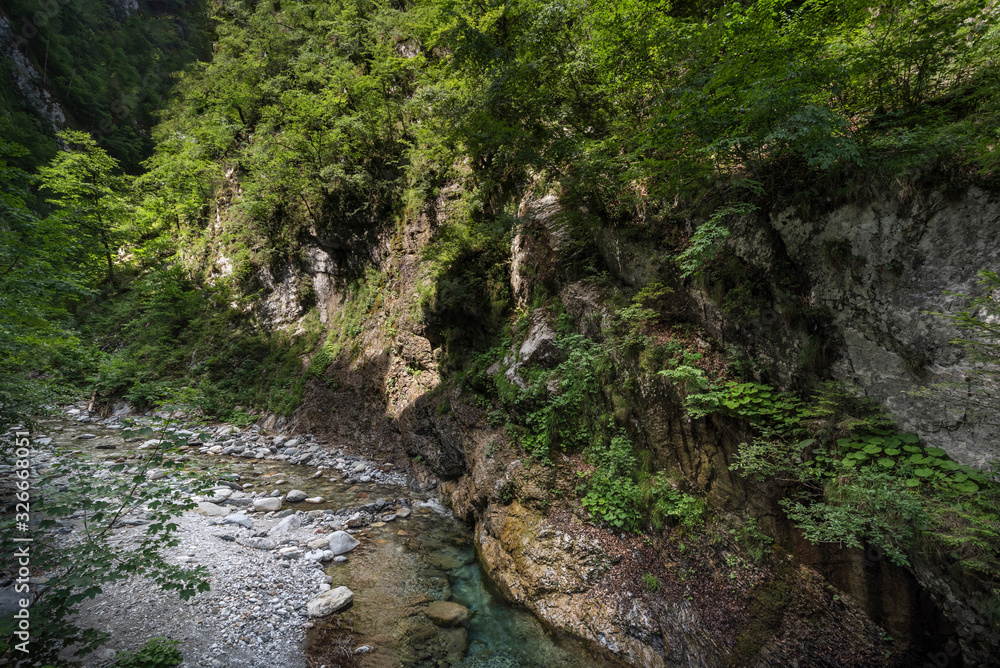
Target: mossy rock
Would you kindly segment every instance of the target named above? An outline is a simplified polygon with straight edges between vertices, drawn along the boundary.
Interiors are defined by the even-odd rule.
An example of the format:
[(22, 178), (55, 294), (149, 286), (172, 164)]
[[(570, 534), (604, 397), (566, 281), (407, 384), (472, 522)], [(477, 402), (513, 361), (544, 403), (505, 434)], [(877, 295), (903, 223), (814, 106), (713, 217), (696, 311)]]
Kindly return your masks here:
[(775, 580), (754, 589), (747, 609), (748, 629), (738, 637), (728, 665), (737, 666), (747, 665), (773, 635), (780, 630), (785, 611), (792, 597), (792, 588), (789, 583), (779, 580)]

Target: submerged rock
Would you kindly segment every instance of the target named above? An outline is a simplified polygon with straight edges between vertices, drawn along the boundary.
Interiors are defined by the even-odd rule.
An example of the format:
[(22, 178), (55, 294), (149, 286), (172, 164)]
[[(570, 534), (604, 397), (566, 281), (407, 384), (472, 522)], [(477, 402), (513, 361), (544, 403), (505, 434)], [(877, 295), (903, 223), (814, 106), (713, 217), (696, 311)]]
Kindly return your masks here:
[(341, 586), (321, 594), (307, 603), (307, 614), (313, 618), (325, 617), (344, 608), (352, 603), (353, 599), (353, 592), (346, 587)]
[(425, 558), (426, 562), (442, 570), (452, 570), (461, 567), (465, 562), (457, 557), (441, 552), (435, 552), (430, 554)]
[(463, 624), (471, 618), (471, 611), (466, 607), (460, 604), (449, 601), (434, 601), (425, 609), (425, 613), (436, 625), (448, 627), (457, 626)]

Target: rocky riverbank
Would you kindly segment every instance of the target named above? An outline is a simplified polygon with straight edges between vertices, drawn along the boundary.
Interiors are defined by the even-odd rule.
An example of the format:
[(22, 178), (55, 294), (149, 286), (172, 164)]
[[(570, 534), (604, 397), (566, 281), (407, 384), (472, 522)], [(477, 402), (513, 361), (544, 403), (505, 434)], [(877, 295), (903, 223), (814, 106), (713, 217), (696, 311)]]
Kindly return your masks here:
[[(350, 603), (350, 592), (337, 587), (335, 601), (326, 567), (341, 568), (364, 538), (365, 529), (395, 523), (403, 526), (414, 510), (412, 497), (380, 497), (368, 503), (330, 507), (334, 500), (287, 487), (290, 474), (251, 480), (224, 465), (234, 460), (264, 460), (295, 465), (298, 477), (356, 489), (356, 496), (366, 497), (391, 485), (402, 492), (407, 479), (389, 467), (333, 449), (309, 435), (290, 438), (222, 425), (205, 428), (184, 424), (163, 425), (164, 415), (125, 419), (120, 416), (100, 418), (79, 405), (64, 410), (65, 420), (42, 421), (46, 433), (35, 434), (31, 474), (46, 486), (65, 485), (66, 481), (50, 475), (58, 461), (71, 458), (84, 465), (95, 480), (105, 481), (141, 470), (143, 457), (162, 440), (121, 433), (125, 427), (150, 426), (161, 430), (160, 437), (184, 437), (186, 444), (170, 457), (180, 460), (217, 460), (219, 472), (210, 466), (202, 466), (216, 482), (205, 493), (188, 495), (198, 507), (176, 519), (178, 544), (162, 549), (167, 562), (186, 568), (204, 567), (210, 590), (185, 601), (142, 578), (104, 586), (101, 594), (83, 604), (76, 623), (109, 633), (108, 643), (85, 661), (88, 666), (110, 666), (119, 652), (138, 648), (150, 637), (165, 636), (179, 640), (185, 666), (306, 666), (305, 633), (319, 619)], [(124, 548), (136, 545), (150, 519), (149, 508), (138, 507), (121, 517), (111, 534), (111, 545)], [(84, 540), (83, 513), (78, 512), (61, 521), (50, 533), (70, 560), (75, 545)], [(188, 479), (163, 469), (147, 469), (145, 478), (181, 494), (189, 494)], [(3, 587), (3, 601), (8, 604), (15, 598), (10, 577)], [(0, 472), (5, 477), (13, 472), (7, 465)], [(44, 584), (47, 573), (32, 576)], [(358, 646), (359, 653), (372, 647)]]

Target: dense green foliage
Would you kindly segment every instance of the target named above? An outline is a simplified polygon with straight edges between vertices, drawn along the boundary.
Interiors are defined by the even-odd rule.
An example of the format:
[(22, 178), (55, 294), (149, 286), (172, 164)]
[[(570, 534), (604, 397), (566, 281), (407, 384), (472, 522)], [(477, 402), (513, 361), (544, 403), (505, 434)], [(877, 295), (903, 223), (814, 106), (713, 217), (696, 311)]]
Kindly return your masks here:
[(286, 415), (298, 404), (304, 387), (301, 356), (313, 349), (319, 339), (319, 323), (315, 315), (304, 323), (303, 331), (297, 336), (282, 329), (272, 331), (262, 325), (253, 311), (243, 307), (246, 302), (222, 287), (200, 286), (177, 264), (153, 269), (134, 281), (115, 300), (111, 306), (81, 317), (82, 332), (100, 347), (94, 354), (96, 370), (93, 386), (99, 397), (123, 398), (139, 409), (148, 409), (164, 400), (174, 388), (185, 386), (195, 391), (190, 402), (208, 414), (228, 419), (262, 408)]
[[(996, 8), (983, 0), (837, 3), (770, 0), (750, 3), (548, 2), (537, 0), (471, 4), (448, 0), (353, 0), (319, 4), (237, 0), (209, 4), (169, 3), (131, 13), (102, 4), (20, 1), (3, 5), (19, 43), (70, 115), (68, 121), (97, 139), (72, 134), (58, 153), (9, 86), (3, 131), (33, 153), (7, 151), (7, 162), (28, 171), (44, 162), (45, 193), (19, 187), (18, 206), (52, 225), (71, 226), (80, 244), (75, 260), (80, 284), (93, 290), (180, 260), (194, 289), (213, 303), (261, 289), (260, 271), (299, 263), (305, 241), (332, 251), (355, 280), (364, 276), (365, 247), (399, 217), (416, 215), (449, 184), (460, 182), (465, 194), (457, 219), (429, 250), (439, 261), (430, 294), (438, 310), (487, 294), (494, 322), (504, 310), (503, 261), (486, 249), (502, 248), (513, 206), (526, 188), (558, 188), (604, 219), (621, 226), (693, 212), (712, 214), (677, 260), (684, 273), (697, 274), (712, 257), (731, 217), (751, 215), (773, 197), (806, 195), (823, 184), (849, 194), (853, 184), (944, 174), (957, 184), (994, 178), (998, 126)], [(206, 318), (194, 316), (193, 295), (153, 360), (171, 350), (192, 352)], [(199, 355), (185, 368), (167, 363), (153, 363), (151, 382), (191, 383)], [(569, 221), (572, 243), (586, 243), (587, 220)], [(215, 37), (211, 60), (184, 67), (211, 37)], [(130, 355), (106, 343), (121, 370)], [(123, 179), (156, 146), (136, 180)], [(147, 279), (125, 289), (132, 294), (159, 283)], [(736, 315), (754, 310), (733, 297), (731, 308)], [(105, 397), (126, 389), (121, 383), (102, 387)], [(176, 85), (169, 103), (163, 92), (171, 74)], [(461, 345), (484, 346), (489, 342), (477, 335)], [(154, 110), (162, 120), (147, 138)], [(273, 355), (253, 356), (267, 367)], [(265, 336), (253, 325), (243, 335)], [(203, 347), (202, 360), (217, 358)]]
[(73, 330), (68, 307), (87, 294), (93, 285), (88, 280), (89, 235), (80, 222), (64, 215), (39, 215), (29, 205), (34, 178), (10, 162), (24, 157), (25, 150), (0, 141), (0, 306), (0, 428), (17, 420), (44, 401), (49, 401), (67, 381), (72, 381), (80, 368), (79, 342)]
[(907, 552), (918, 547), (921, 536), (935, 538), (948, 548), (950, 558), (995, 587), (996, 564), (1000, 563), (1000, 518), (995, 510), (1000, 502), (1000, 489), (984, 472), (952, 461), (941, 448), (920, 446), (916, 435), (892, 433), (877, 407), (830, 387), (809, 402), (760, 384), (730, 382), (723, 386), (710, 385), (688, 396), (689, 409), (697, 416), (713, 412), (748, 421), (758, 435), (752, 442), (742, 444), (733, 469), (762, 480), (775, 478), (799, 485), (797, 491), (780, 501), (783, 508), (810, 541), (838, 543), (852, 547), (877, 546), (896, 563), (909, 563)]

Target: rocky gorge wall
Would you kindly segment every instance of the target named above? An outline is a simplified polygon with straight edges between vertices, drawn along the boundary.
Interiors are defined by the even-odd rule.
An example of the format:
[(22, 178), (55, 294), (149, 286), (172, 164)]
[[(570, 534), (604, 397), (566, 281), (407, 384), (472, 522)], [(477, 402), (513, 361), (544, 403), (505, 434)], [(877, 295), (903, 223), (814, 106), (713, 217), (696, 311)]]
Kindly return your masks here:
[[(832, 345), (831, 376), (883, 405), (903, 430), (917, 433), (924, 442), (944, 449), (957, 461), (982, 468), (1000, 457), (1000, 416), (995, 409), (983, 408), (973, 415), (966, 401), (965, 373), (976, 366), (952, 339), (964, 336), (957, 327), (937, 313), (953, 313), (967, 305), (964, 296), (981, 294), (976, 273), (1000, 268), (1000, 197), (974, 187), (958, 198), (950, 199), (937, 192), (912, 197), (903, 203), (892, 197), (840, 207), (823, 214), (803, 217), (792, 208), (771, 212), (766, 222), (742, 220), (729, 243), (730, 250), (754, 266), (776, 264), (780, 256), (794, 259), (794, 264), (808, 279), (808, 292), (803, 295), (779, 295), (773, 308), (765, 310), (758, 322), (746, 326), (749, 353), (769, 357), (789, 380), (805, 342), (796, 340), (784, 318), (796, 297), (829, 314)], [(702, 299), (708, 321), (718, 329), (723, 321), (719, 311)], [(921, 389), (947, 383), (958, 384), (956, 391), (922, 395)]]
[[(433, 301), (425, 298), (427, 272), (422, 253), (441, 226), (447, 226), (458, 193), (446, 190), (424, 214), (379, 238), (368, 258), (380, 277), (348, 355), (342, 352), (308, 387), (302, 405), (290, 419), (269, 420), (283, 429), (316, 433), (410, 471), (417, 485), (441, 487), (458, 514), (474, 524), (478, 553), (485, 569), (505, 596), (528, 607), (553, 628), (589, 640), (595, 648), (632, 665), (791, 665), (803, 661), (848, 665), (908, 665), (947, 646), (966, 665), (995, 665), (996, 639), (987, 635), (980, 610), (930, 564), (919, 564), (912, 573), (857, 550), (819, 549), (803, 541), (776, 505), (782, 489), (756, 485), (729, 471), (738, 445), (745, 437), (740, 426), (712, 419), (693, 421), (684, 414), (681, 390), (662, 378), (626, 371), (616, 392), (628, 408), (627, 420), (661, 468), (674, 469), (705, 492), (723, 528), (709, 536), (644, 543), (634, 536), (595, 529), (574, 500), (576, 473), (586, 467), (578, 456), (558, 455), (551, 466), (532, 465), (486, 417), (489, 407), (441, 373), (444, 344)], [(737, 345), (788, 388), (804, 376), (802, 358), (814, 334), (789, 315), (804, 304), (826, 315), (824, 335), (832, 377), (881, 402), (902, 427), (947, 450), (957, 460), (981, 465), (995, 457), (994, 427), (955, 416), (958, 405), (909, 394), (930, 383), (957, 377), (969, 364), (960, 348), (949, 343), (958, 331), (931, 311), (951, 310), (962, 303), (944, 292), (973, 293), (976, 271), (997, 266), (998, 250), (984, 231), (1000, 228), (1000, 202), (995, 195), (975, 190), (954, 202), (931, 194), (903, 211), (891, 200), (848, 206), (808, 219), (788, 210), (737, 222), (725, 249), (751, 267), (790, 266), (806, 280), (794, 290), (762, 271), (773, 299), (759, 313), (736, 324), (705, 287), (693, 282), (681, 286), (686, 309), (718, 340)], [(577, 331), (598, 340), (609, 316), (602, 291), (591, 282), (572, 279), (561, 267), (564, 238), (559, 199), (552, 195), (523, 204), (511, 248), (510, 283), (516, 307), (528, 309), (536, 289), (557, 296)], [(296, 302), (300, 281), (310, 280), (324, 321), (334, 327), (350, 299), (339, 285), (336, 256), (320, 246), (307, 248), (310, 261), (268, 281), (274, 286), (265, 304), (279, 321), (292, 322), (305, 308)], [(597, 239), (607, 266), (619, 280), (637, 287), (656, 277), (661, 263), (640, 245), (603, 230)], [(532, 314), (533, 325), (491, 372), (516, 383), (521, 368), (536, 363), (553, 335), (545, 311)], [(753, 562), (735, 536), (748, 515), (778, 543), (765, 563)], [(648, 591), (642, 578), (654, 573), (662, 590)], [(881, 629), (887, 629), (897, 642), (886, 646)]]

